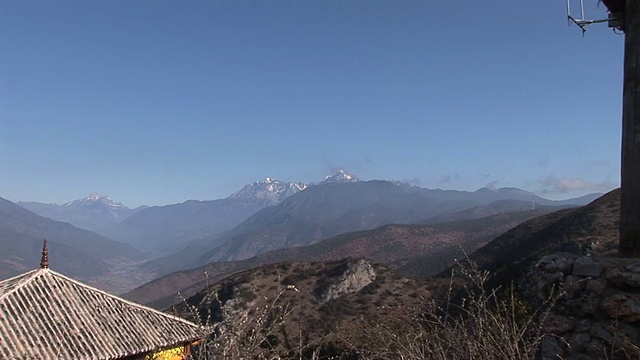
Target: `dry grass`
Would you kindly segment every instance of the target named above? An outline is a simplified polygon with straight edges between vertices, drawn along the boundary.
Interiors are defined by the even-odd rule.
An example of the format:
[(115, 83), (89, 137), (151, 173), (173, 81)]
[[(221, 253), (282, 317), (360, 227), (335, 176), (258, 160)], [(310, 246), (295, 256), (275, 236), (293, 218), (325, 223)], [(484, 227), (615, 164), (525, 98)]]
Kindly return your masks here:
[[(427, 302), (425, 311), (412, 313), (393, 311), (384, 323), (371, 324), (363, 320), (362, 333), (363, 340), (348, 339), (352, 343), (359, 342), (365, 344), (358, 352), (366, 359), (493, 359), (515, 360), (536, 358), (543, 336), (541, 325), (558, 295), (554, 294), (540, 308), (530, 309), (525, 303), (518, 299), (513, 289), (485, 289), (490, 275), (487, 271), (481, 271), (469, 260), (464, 265), (459, 266), (452, 272), (445, 304), (441, 306), (434, 301)], [(465, 296), (454, 301), (456, 284), (460, 284), (462, 292)]]
[[(248, 311), (240, 309), (229, 309), (224, 321), (213, 324), (209, 315), (205, 316), (204, 325), (214, 327), (215, 331), (210, 337), (202, 341), (194, 350), (191, 355), (193, 359), (201, 360), (218, 359), (282, 359), (287, 354), (282, 354), (274, 342), (278, 342), (276, 333), (277, 329), (285, 324), (287, 317), (291, 312), (289, 305), (281, 302), (282, 294), (288, 289), (280, 289), (266, 305), (254, 308)], [(202, 315), (197, 308), (191, 306), (190, 309), (196, 319), (203, 319)]]
[[(331, 334), (311, 341), (302, 334), (306, 331), (301, 323), (295, 324), (291, 303), (287, 302), (285, 292), (297, 290), (294, 285), (278, 289), (268, 301), (254, 302), (263, 304), (252, 308), (234, 307), (225, 307), (227, 312), (221, 322), (214, 324), (216, 330), (213, 336), (194, 349), (193, 358), (201, 360), (216, 359), (445, 359), (501, 359), (510, 360), (535, 358), (544, 335), (541, 331), (541, 324), (554, 301), (552, 297), (540, 308), (532, 310), (518, 298), (512, 289), (485, 289), (490, 274), (479, 270), (472, 262), (467, 261), (452, 273), (444, 306), (437, 304), (435, 300), (428, 300), (421, 309), (401, 306), (383, 308), (384, 317), (353, 322), (350, 331), (344, 332), (337, 338)], [(328, 344), (340, 344), (339, 350), (327, 351)], [(204, 319), (195, 307), (190, 307), (197, 319)], [(465, 294), (464, 298), (454, 299), (458, 290)], [(283, 346), (283, 332), (287, 332), (287, 346)], [(205, 315), (204, 320), (210, 323), (211, 319)]]
[(282, 305), (278, 302), (284, 290), (281, 290), (270, 303), (260, 308), (255, 308), (253, 313), (244, 313), (240, 317), (225, 323), (223, 327), (219, 327), (220, 331), (217, 341), (213, 341), (214, 349), (214, 358), (220, 358), (215, 354), (217, 353), (223, 358), (239, 358), (244, 357), (252, 359), (278, 359), (282, 357), (277, 352), (274, 342), (276, 338), (274, 334), (276, 328), (285, 324), (285, 320), (290, 311), (289, 304)]

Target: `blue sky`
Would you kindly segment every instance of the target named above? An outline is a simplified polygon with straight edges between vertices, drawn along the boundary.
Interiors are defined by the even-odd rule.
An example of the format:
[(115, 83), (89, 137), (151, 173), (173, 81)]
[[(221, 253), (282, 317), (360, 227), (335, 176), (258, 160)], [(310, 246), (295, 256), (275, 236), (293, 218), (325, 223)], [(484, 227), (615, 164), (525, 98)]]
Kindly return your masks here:
[[(191, 199), (220, 199), (254, 181), (268, 177), (290, 181), (319, 181), (331, 171), (341, 167), (363, 179), (405, 180), (427, 188), (474, 190), (487, 185), (521, 188), (555, 200), (608, 190), (619, 185), (622, 57), (624, 39), (603, 25), (593, 25), (583, 38), (577, 27), (567, 27), (565, 1), (478, 0), (442, 1), (283, 1), (23, 1), (0, 1), (0, 196), (15, 201), (68, 202), (97, 190), (129, 206), (170, 204)], [(587, 15), (599, 19), (607, 14), (592, 1), (587, 1)]]

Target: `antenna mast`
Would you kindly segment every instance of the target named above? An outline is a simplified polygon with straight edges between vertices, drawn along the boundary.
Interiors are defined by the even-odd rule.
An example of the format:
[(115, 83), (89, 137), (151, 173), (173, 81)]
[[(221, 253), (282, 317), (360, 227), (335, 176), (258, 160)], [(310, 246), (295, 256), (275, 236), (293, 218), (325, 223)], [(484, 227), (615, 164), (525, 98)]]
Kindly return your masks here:
[(601, 0), (608, 7), (608, 17), (605, 19), (589, 19), (585, 18), (584, 0), (579, 0), (579, 18), (577, 14), (573, 15), (571, 8), (571, 4), (573, 0), (566, 0), (567, 16), (569, 25), (574, 24), (578, 26), (582, 31), (583, 37), (588, 25), (607, 22), (609, 27), (620, 32), (624, 32), (624, 4), (625, 0)]

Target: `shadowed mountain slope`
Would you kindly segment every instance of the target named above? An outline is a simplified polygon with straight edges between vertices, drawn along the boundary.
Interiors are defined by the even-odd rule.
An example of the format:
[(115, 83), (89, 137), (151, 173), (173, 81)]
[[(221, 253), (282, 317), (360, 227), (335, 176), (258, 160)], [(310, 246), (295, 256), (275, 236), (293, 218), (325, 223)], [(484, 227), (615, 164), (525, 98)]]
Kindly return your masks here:
[(349, 231), (371, 229), (385, 224), (398, 223), (412, 223), (436, 211), (433, 203), (430, 199), (418, 196), (411, 196), (392, 183), (383, 181), (370, 181), (368, 182), (334, 183), (315, 186), (287, 199), (279, 206), (265, 209), (245, 221), (228, 235), (228, 242), (210, 253), (204, 255), (201, 261), (241, 260), (260, 253), (284, 247), (307, 245), (315, 241)]
[(152, 261), (145, 265), (145, 269), (162, 275), (179, 270), (201, 266), (212, 261), (245, 259), (260, 253), (284, 247), (304, 245), (344, 232), (374, 228), (384, 224), (410, 222), (423, 219), (429, 215), (433, 209), (430, 200), (422, 197), (409, 195), (393, 183), (384, 181), (371, 181), (369, 182), (329, 183), (309, 187), (287, 198), (278, 205), (265, 208), (250, 217), (235, 228), (217, 237), (206, 238), (192, 243), (178, 253)]
[(500, 200), (515, 200), (533, 203), (538, 205), (549, 206), (585, 205), (596, 199), (602, 195), (601, 193), (594, 193), (575, 198), (564, 200), (551, 200), (543, 198), (527, 191), (516, 188), (504, 187), (506, 188), (496, 188), (487, 186), (472, 192), (454, 190), (428, 189), (416, 187), (411, 187), (408, 192), (412, 191), (420, 193), (435, 200), (458, 201), (462, 202), (465, 201), (480, 204), (484, 204), (494, 202)]
[(535, 202), (529, 201), (509, 199), (501, 199), (485, 205), (480, 205), (460, 211), (447, 213), (426, 219), (420, 224), (434, 224), (464, 220), (478, 219), (504, 213), (541, 210), (545, 212), (550, 212), (562, 209), (575, 207), (584, 204), (580, 204), (578, 199), (575, 204), (555, 205), (542, 205)]
[[(289, 197), (279, 205), (263, 209), (250, 217), (235, 228), (216, 237), (211, 237), (196, 241), (177, 253), (148, 263), (144, 269), (161, 275), (180, 270), (200, 266), (213, 261), (241, 260), (265, 252), (285, 247), (308, 245), (326, 238), (347, 232), (371, 229), (387, 224), (401, 224), (420, 223), (432, 217), (490, 203), (511, 196), (524, 199), (519, 206), (528, 208), (539, 205), (527, 201), (534, 199), (549, 206), (568, 204), (572, 201), (556, 202), (540, 198), (530, 193), (515, 189), (479, 190), (475, 192), (444, 190), (428, 190), (388, 181), (369, 181), (365, 182), (331, 183), (309, 187)], [(583, 201), (576, 198), (576, 203)]]
[(408, 267), (407, 273), (414, 277), (423, 277), (434, 274), (443, 269), (458, 255), (460, 245), (472, 249), (477, 248), (516, 225), (533, 217), (543, 214), (544, 210), (535, 210), (494, 215), (486, 218), (430, 225), (386, 225), (376, 229), (342, 234), (307, 246), (285, 248), (260, 254), (247, 260), (224, 262), (214, 262), (200, 268), (176, 272), (160, 278), (131, 291), (124, 296), (138, 302), (150, 304), (160, 308), (176, 301), (176, 295), (179, 291), (182, 296), (190, 296), (203, 287), (206, 282), (217, 281), (233, 273), (258, 266), (285, 261), (335, 261), (349, 256), (366, 258), (393, 268), (413, 263), (416, 257), (428, 254), (431, 260), (418, 266)]
[(207, 236), (216, 235), (232, 228), (262, 208), (264, 204), (240, 199), (222, 199), (220, 200), (204, 201), (190, 200), (183, 203), (163, 206), (149, 207), (131, 216), (125, 220), (113, 226), (100, 230), (101, 234), (130, 244), (144, 251), (148, 251), (154, 255), (162, 255), (177, 251), (185, 246), (191, 241)]
[(265, 180), (247, 185), (237, 192), (224, 199), (203, 201), (191, 200), (182, 203), (163, 206), (157, 206), (144, 209), (116, 225), (100, 230), (100, 233), (109, 237), (132, 244), (156, 257), (167, 255), (178, 251), (197, 239), (215, 237), (224, 232), (233, 228), (258, 211), (266, 207), (278, 204), (289, 196), (304, 189), (305, 185), (299, 183), (278, 181), (267, 177)]

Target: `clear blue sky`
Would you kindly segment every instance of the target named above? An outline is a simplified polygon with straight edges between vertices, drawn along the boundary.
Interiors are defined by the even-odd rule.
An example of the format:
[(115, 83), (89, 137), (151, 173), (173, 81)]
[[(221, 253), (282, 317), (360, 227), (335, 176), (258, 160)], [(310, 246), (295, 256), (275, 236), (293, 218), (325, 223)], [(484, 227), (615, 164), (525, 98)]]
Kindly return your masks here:
[[(623, 39), (604, 25), (593, 25), (583, 38), (576, 27), (567, 27), (565, 0), (358, 1), (257, 1), (56, 1), (0, 0), (0, 196), (15, 201), (68, 202), (96, 190), (130, 206), (170, 204), (191, 199), (221, 199), (248, 183), (268, 177), (290, 181), (319, 181), (333, 169), (343, 168), (363, 179), (405, 180), (427, 188), (475, 190), (488, 184), (498, 187), (515, 186), (556, 200), (609, 189), (619, 185), (620, 128)], [(606, 17), (603, 6), (587, 0), (587, 14), (594, 18)]]

